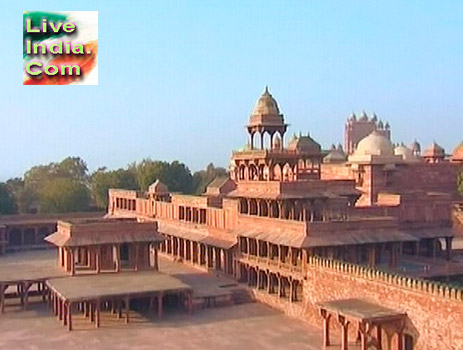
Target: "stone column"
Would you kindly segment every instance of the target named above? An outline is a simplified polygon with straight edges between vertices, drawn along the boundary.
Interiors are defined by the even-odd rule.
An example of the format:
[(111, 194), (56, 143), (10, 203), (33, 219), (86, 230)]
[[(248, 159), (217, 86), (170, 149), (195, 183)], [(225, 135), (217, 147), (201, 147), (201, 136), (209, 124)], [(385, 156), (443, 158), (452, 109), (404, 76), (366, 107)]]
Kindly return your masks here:
[(115, 268), (116, 272), (120, 272), (121, 268), (120, 251), (120, 246), (119, 244), (115, 244), (114, 247), (116, 260), (115, 263)]
[(159, 263), (158, 252), (158, 248), (155, 244), (154, 247), (154, 270), (159, 271)]
[(69, 301), (67, 310), (68, 316), (68, 322), (67, 320), (68, 326), (68, 331), (72, 331), (72, 303), (70, 302)]
[(338, 318), (338, 322), (340, 323), (341, 327), (341, 350), (348, 350), (348, 327), (350, 322), (343, 316), (339, 315)]
[(322, 315), (323, 321), (323, 346), (326, 347), (330, 346), (330, 324), (331, 314), (326, 311), (328, 310), (321, 309), (320, 312), (321, 317)]
[(75, 248), (72, 247), (70, 250), (70, 264), (71, 264), (70, 268), (71, 276), (74, 276), (75, 274)]
[(95, 328), (99, 328), (100, 326), (100, 309), (101, 307), (100, 302), (101, 301), (97, 300), (95, 302)]
[(446, 244), (446, 258), (449, 262), (451, 260), (452, 256), (452, 245), (453, 237), (447, 237), (445, 238)]
[(101, 271), (101, 246), (98, 246), (95, 252), (96, 256), (96, 273), (100, 273)]
[(128, 324), (129, 322), (130, 305), (130, 300), (129, 296), (126, 296), (125, 301), (125, 323)]

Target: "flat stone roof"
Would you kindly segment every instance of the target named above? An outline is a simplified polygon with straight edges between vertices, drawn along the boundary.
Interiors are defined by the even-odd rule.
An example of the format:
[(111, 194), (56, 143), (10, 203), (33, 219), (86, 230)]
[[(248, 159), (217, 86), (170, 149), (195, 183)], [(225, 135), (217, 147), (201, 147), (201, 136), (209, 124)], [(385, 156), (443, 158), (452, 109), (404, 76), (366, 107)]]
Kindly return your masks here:
[(149, 271), (136, 272), (104, 273), (95, 275), (81, 276), (76, 276), (50, 279), (46, 283), (52, 290), (62, 297), (71, 302), (89, 300), (101, 298), (102, 299), (114, 297), (133, 296), (159, 292), (170, 293), (193, 291), (190, 286), (173, 277), (159, 272)]
[(382, 321), (399, 319), (405, 316), (405, 313), (388, 308), (367, 300), (363, 299), (352, 298), (352, 299), (335, 300), (318, 303), (318, 306), (323, 309), (348, 317), (352, 317), (361, 321)]
[(12, 284), (20, 282), (25, 282), (43, 280), (50, 278), (55, 278), (70, 275), (68, 273), (57, 266), (56, 259), (42, 259), (43, 252), (40, 254), (27, 254), (17, 253), (6, 256), (0, 258), (0, 283)]

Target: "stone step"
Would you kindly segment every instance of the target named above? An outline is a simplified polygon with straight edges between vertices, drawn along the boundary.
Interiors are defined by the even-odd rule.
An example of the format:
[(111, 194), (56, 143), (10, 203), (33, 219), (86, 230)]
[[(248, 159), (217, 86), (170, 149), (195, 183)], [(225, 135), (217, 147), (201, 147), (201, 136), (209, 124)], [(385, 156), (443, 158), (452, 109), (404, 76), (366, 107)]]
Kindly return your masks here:
[(250, 291), (246, 289), (242, 288), (238, 289), (234, 289), (232, 292), (232, 296), (234, 304), (242, 304), (255, 302), (254, 298)]

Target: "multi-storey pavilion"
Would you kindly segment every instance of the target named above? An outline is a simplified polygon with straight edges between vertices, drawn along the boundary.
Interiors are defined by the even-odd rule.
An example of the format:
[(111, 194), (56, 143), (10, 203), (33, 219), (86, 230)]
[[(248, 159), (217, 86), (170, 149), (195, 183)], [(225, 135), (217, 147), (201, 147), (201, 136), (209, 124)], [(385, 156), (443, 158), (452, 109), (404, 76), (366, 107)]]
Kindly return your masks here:
[[(431, 153), (425, 150), (426, 162), (420, 156), (419, 146), (409, 149), (403, 145), (394, 148), (390, 141), (390, 128), (381, 122), (360, 120), (374, 131), (350, 145), (355, 148), (346, 159), (341, 147), (336, 148), (337, 155), (322, 164), (326, 152), (307, 134), (293, 137), (287, 144), (284, 140), (287, 126), (275, 100), (267, 89), (257, 102), (247, 124), (250, 142), (244, 149), (233, 152), (230, 164), (230, 178), (214, 180), (201, 197), (169, 193), (165, 185), (157, 181), (145, 192), (110, 189), (107, 219), (116, 218), (124, 220), (101, 223), (59, 223), (58, 231), (47, 239), (59, 247), (60, 273), (82, 275), (45, 281), (52, 295), (54, 312), (72, 327), (72, 313), (79, 309), (99, 326), (99, 311), (101, 307), (113, 309), (119, 315), (130, 306), (127, 298), (148, 297), (150, 309), (160, 303), (161, 286), (181, 295), (180, 302), (191, 308), (191, 291), (173, 281), (145, 281), (133, 270), (156, 269), (157, 246), (164, 255), (218, 274), (230, 275), (251, 287), (254, 297), (293, 315), (319, 323), (321, 313), (325, 326), (324, 341), (329, 342), (329, 321), (336, 313), (338, 322), (332, 323), (341, 330), (343, 349), (347, 349), (349, 342), (358, 339), (363, 347), (412, 349), (415, 343), (422, 349), (453, 349), (455, 344), (463, 344), (463, 337), (454, 331), (463, 327), (461, 317), (463, 290), (423, 279), (447, 277), (462, 272), (462, 265), (452, 260), (452, 240), (454, 232), (450, 215), (454, 198), (456, 171), (460, 165), (462, 151), (457, 149), (451, 160), (434, 146)], [(445, 327), (449, 334), (442, 340), (440, 327)], [(86, 294), (77, 291), (82, 284), (88, 286)], [(433, 324), (423, 315), (433, 315), (437, 321)], [(366, 299), (381, 300), (382, 308)], [(255, 145), (254, 135), (260, 136), (260, 147)], [(133, 231), (124, 225), (139, 225)], [(95, 272), (114, 272), (103, 276)], [(123, 289), (118, 281), (126, 281)], [(148, 231), (156, 226), (154, 235)], [(119, 286), (115, 294), (112, 285)]]

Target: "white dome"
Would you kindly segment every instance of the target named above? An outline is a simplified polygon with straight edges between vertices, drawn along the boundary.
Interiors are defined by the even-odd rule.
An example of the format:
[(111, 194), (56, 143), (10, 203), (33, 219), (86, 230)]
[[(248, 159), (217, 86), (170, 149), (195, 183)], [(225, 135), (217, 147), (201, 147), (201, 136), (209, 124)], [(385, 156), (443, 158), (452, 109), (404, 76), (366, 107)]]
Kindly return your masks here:
[(402, 156), (403, 160), (411, 160), (415, 159), (414, 154), (413, 156), (413, 151), (407, 147), (403, 145), (398, 145), (394, 150), (394, 155), (401, 156)]
[(363, 139), (358, 143), (357, 148), (354, 155), (371, 155), (392, 156), (394, 155), (394, 151), (393, 147), (391, 143), (387, 138), (376, 131), (374, 131)]

